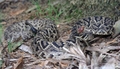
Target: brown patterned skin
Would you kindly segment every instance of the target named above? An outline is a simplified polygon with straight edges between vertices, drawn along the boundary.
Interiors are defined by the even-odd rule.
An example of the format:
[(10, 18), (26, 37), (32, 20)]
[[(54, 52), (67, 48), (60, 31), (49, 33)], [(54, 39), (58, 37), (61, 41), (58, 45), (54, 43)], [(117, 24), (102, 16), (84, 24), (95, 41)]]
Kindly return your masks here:
[(6, 40), (10, 42), (13, 42), (19, 39), (20, 38), (21, 38), (25, 41), (26, 41), (34, 36), (35, 32), (34, 34), (31, 30), (31, 27), (30, 26), (26, 24), (26, 22), (31, 24), (37, 31), (36, 37), (39, 37), (39, 34), (40, 32), (44, 34), (46, 30), (47, 35), (45, 35), (47, 40), (48, 38), (50, 42), (51, 41), (54, 41), (58, 39), (59, 37), (58, 31), (56, 26), (53, 21), (52, 21), (48, 19), (36, 19), (34, 20), (22, 20), (24, 21), (14, 23), (6, 28), (4, 32), (4, 40)]
[(39, 38), (34, 38), (35, 40), (34, 39), (31, 45), (32, 51), (33, 49), (33, 54), (39, 58), (42, 59), (46, 59), (50, 58), (55, 59), (60, 59), (57, 57), (62, 57), (60, 56), (64, 55), (65, 51), (63, 49), (64, 43), (62, 41), (58, 41), (57, 43), (57, 41), (51, 42), (49, 42), (43, 39)]
[(43, 57), (43, 59), (48, 58), (57, 58), (57, 60), (59, 56), (64, 53), (62, 47), (64, 46), (63, 43), (64, 42), (52, 42), (55, 41), (59, 38), (59, 33), (56, 26), (54, 22), (48, 19), (36, 19), (34, 20), (22, 20), (24, 21), (14, 23), (6, 28), (4, 32), (4, 40), (7, 40), (9, 42), (13, 42), (17, 40), (21, 37), (24, 41), (26, 41), (31, 38), (34, 37), (33, 42), (31, 44), (31, 49), (33, 50), (33, 54), (42, 59)]
[[(107, 17), (99, 16), (92, 16), (94, 17), (90, 17), (84, 18), (82, 19), (77, 22), (76, 23), (73, 27), (71, 33), (70, 37), (78, 36), (83, 39), (86, 40), (90, 40), (94, 38), (94, 35), (111, 35), (113, 32), (113, 26), (115, 23), (113, 20)], [(83, 33), (81, 32), (80, 34), (77, 30), (82, 27), (83, 27), (84, 27), (84, 29)]]
[[(76, 43), (76, 36), (77, 36), (84, 40), (90, 40), (94, 38), (93, 35), (107, 35), (112, 34), (113, 27), (114, 23), (115, 22), (110, 19), (111, 18), (99, 16), (94, 16), (96, 17), (92, 17), (84, 18), (82, 19), (77, 22), (76, 23), (73, 27), (69, 38), (66, 42), (58, 41), (57, 43), (56, 39), (57, 40), (59, 36), (57, 28), (55, 24), (49, 20), (43, 19), (45, 20), (29, 20), (21, 22), (17, 24), (16, 23), (17, 27), (15, 25), (15, 28), (14, 29), (12, 28), (11, 27), (14, 27), (14, 24), (10, 27), (10, 29), (9, 28), (8, 26), (7, 30), (12, 30), (12, 31), (6, 31), (5, 33), (6, 35), (12, 32), (17, 31), (15, 32), (18, 33), (22, 32), (22, 35), (20, 34), (17, 36), (24, 36), (21, 38), (25, 39), (27, 39), (23, 37), (25, 37), (29, 38), (35, 34), (34, 40), (33, 41), (31, 45), (31, 49), (33, 50), (33, 54), (37, 56), (38, 58), (42, 58), (45, 59), (50, 58), (57, 59), (62, 58), (62, 56), (66, 53), (64, 49), (63, 51), (63, 47), (66, 46), (70, 47), (71, 46), (71, 42), (74, 43)], [(13, 37), (16, 35), (18, 34), (11, 34), (9, 35), (13, 36), (11, 37), (9, 36), (5, 36), (9, 38), (9, 40), (14, 40), (16, 39), (12, 38)], [(22, 27), (22, 29), (23, 30), (15, 31), (20, 28), (18, 26)], [(23, 27), (21, 25), (23, 24), (24, 25)], [(68, 55), (67, 59), (69, 57)], [(28, 31), (30, 32), (25, 32)], [(8, 33), (6, 32), (10, 32), (9, 33)]]
[[(68, 46), (68, 48), (71, 44), (71, 42), (74, 43), (76, 43), (76, 36), (77, 36), (84, 40), (84, 39), (86, 40), (90, 40), (94, 38), (93, 35), (107, 35), (112, 34), (113, 24), (114, 26), (114, 20), (113, 22), (110, 18), (106, 17), (99, 16), (97, 17), (90, 17), (82, 19), (75, 24), (75, 26), (73, 26), (69, 39), (65, 42), (60, 41), (58, 42), (56, 41), (51, 43), (47, 41), (49, 41), (49, 38), (45, 37), (47, 36), (47, 32), (44, 31), (46, 30), (40, 30), (40, 32), (36, 34), (40, 35), (38, 36), (36, 36), (33, 41), (32, 43), (32, 47), (34, 55), (35, 55), (40, 58), (46, 59), (47, 58), (52, 58), (57, 59), (64, 55), (65, 51), (61, 48), (63, 48), (63, 46)], [(52, 30), (51, 28), (51, 32), (53, 32)]]

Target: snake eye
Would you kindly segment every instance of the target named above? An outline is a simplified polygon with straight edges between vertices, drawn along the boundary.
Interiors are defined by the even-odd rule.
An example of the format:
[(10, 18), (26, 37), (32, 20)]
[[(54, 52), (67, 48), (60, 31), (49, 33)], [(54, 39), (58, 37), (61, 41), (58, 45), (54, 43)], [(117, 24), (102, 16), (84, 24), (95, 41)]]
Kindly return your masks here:
[(52, 54), (50, 54), (49, 58), (53, 58), (55, 56)]

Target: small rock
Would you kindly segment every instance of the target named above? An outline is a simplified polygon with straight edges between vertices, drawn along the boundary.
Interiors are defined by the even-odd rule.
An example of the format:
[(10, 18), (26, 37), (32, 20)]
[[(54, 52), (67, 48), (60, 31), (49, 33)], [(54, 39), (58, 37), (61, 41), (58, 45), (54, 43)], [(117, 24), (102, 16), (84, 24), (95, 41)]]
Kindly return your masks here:
[(0, 0), (0, 3), (4, 1), (5, 0)]
[(26, 45), (22, 45), (18, 48), (20, 49), (31, 54), (32, 54), (32, 51), (30, 47)]
[(114, 27), (114, 34), (113, 32), (112, 36), (114, 39), (118, 34), (119, 36), (120, 30), (120, 20), (118, 20), (113, 27)]

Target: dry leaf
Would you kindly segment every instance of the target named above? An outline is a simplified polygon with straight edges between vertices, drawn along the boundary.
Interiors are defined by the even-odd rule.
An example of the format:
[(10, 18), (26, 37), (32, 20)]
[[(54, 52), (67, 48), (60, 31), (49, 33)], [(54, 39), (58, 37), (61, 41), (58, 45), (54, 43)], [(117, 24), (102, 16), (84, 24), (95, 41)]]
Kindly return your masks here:
[(26, 8), (21, 8), (23, 9), (16, 9), (12, 11), (11, 10), (9, 14), (12, 16), (16, 16), (20, 14), (26, 10)]
[(15, 65), (14, 63), (14, 69), (23, 69), (23, 65), (24, 61), (23, 62), (23, 57), (21, 57), (21, 59), (20, 57)]

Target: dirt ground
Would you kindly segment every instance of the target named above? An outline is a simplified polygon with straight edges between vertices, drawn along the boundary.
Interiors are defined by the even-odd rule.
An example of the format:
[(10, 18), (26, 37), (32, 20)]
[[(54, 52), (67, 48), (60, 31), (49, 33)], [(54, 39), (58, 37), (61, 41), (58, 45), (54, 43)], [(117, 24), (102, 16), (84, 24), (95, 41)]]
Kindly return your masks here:
[[(1, 18), (2, 23), (1, 21), (1, 23), (4, 27), (4, 29), (8, 26), (15, 22), (19, 22), (19, 21), (31, 19), (41, 18), (43, 17), (38, 17), (36, 14), (37, 10), (33, 9), (30, 8), (36, 6), (32, 4), (31, 3), (26, 1), (27, 2), (22, 3), (24, 2), (11, 2), (11, 4), (7, 3), (7, 6), (6, 4), (0, 5), (2, 9), (1, 13), (2, 12), (4, 16), (5, 17)], [(2, 66), (2, 69), (14, 69), (12, 68), (17, 69), (43, 69), (45, 68), (41, 62), (39, 62), (35, 64), (33, 63), (37, 61), (35, 60), (40, 60), (38, 59), (32, 55), (19, 49), (16, 49), (14, 52), (10, 53), (6, 52), (8, 53), (4, 53), (4, 62)], [(68, 33), (69, 35), (71, 27), (68, 23), (68, 25), (63, 23), (56, 25), (58, 26), (61, 37), (63, 37), (64, 41), (68, 38)], [(29, 41), (26, 43), (25, 44), (29, 45), (31, 44)]]
[[(85, 55), (90, 57), (86, 58), (88, 59), (88, 62), (86, 62), (88, 66), (88, 68), (96, 63), (98, 63), (98, 66), (102, 66), (105, 67), (105, 65), (107, 65), (111, 66), (113, 63), (113, 67), (115, 66), (119, 69), (120, 67), (120, 54), (119, 56), (120, 50), (120, 35), (113, 39), (112, 40), (110, 36), (107, 37), (102, 37), (97, 40), (99, 41), (92, 42), (93, 47), (87, 48), (86, 49), (92, 52), (92, 56), (91, 53), (89, 55)], [(13, 52), (9, 53), (4, 50), (3, 57), (4, 63), (3, 61), (2, 69), (66, 69), (69, 65), (68, 63), (72, 62), (70, 61), (71, 62), (65, 63), (61, 63), (63, 62), (57, 63), (58, 62), (52, 63), (48, 63), (46, 67), (45, 68), (44, 64), (49, 61), (48, 60), (41, 62), (33, 55), (29, 53), (22, 50), (21, 50), (17, 47)], [(5, 28), (15, 22), (18, 22), (22, 20), (25, 20), (38, 18), (42, 18), (43, 17), (38, 17), (36, 13), (38, 11), (35, 9), (30, 9), (35, 7), (35, 5), (34, 5), (29, 2), (25, 1), (24, 3), (22, 2), (11, 2), (11, 4), (6, 4), (2, 6), (0, 6), (2, 9), (1, 13), (2, 12), (4, 16), (5, 17), (1, 18), (1, 23), (4, 27)], [(61, 23), (57, 24), (57, 26), (61, 36), (60, 39), (62, 39), (64, 41), (68, 39), (71, 29), (73, 25), (73, 22), (69, 23)], [(79, 69), (80, 65), (78, 63), (77, 65), (79, 66), (74, 66), (67, 69)], [(102, 60), (109, 60), (104, 62), (107, 64), (103, 64), (102, 65)], [(29, 40), (28, 42), (22, 44), (30, 45), (30, 44)], [(79, 62), (75, 62), (73, 63), (77, 63)], [(105, 58), (103, 57), (108, 56)], [(82, 66), (85, 65), (84, 63)], [(104, 69), (106, 69), (105, 68), (101, 68)], [(98, 53), (99, 51), (99, 55)], [(90, 63), (91, 61), (91, 65)], [(98, 55), (100, 56), (97, 56)]]

